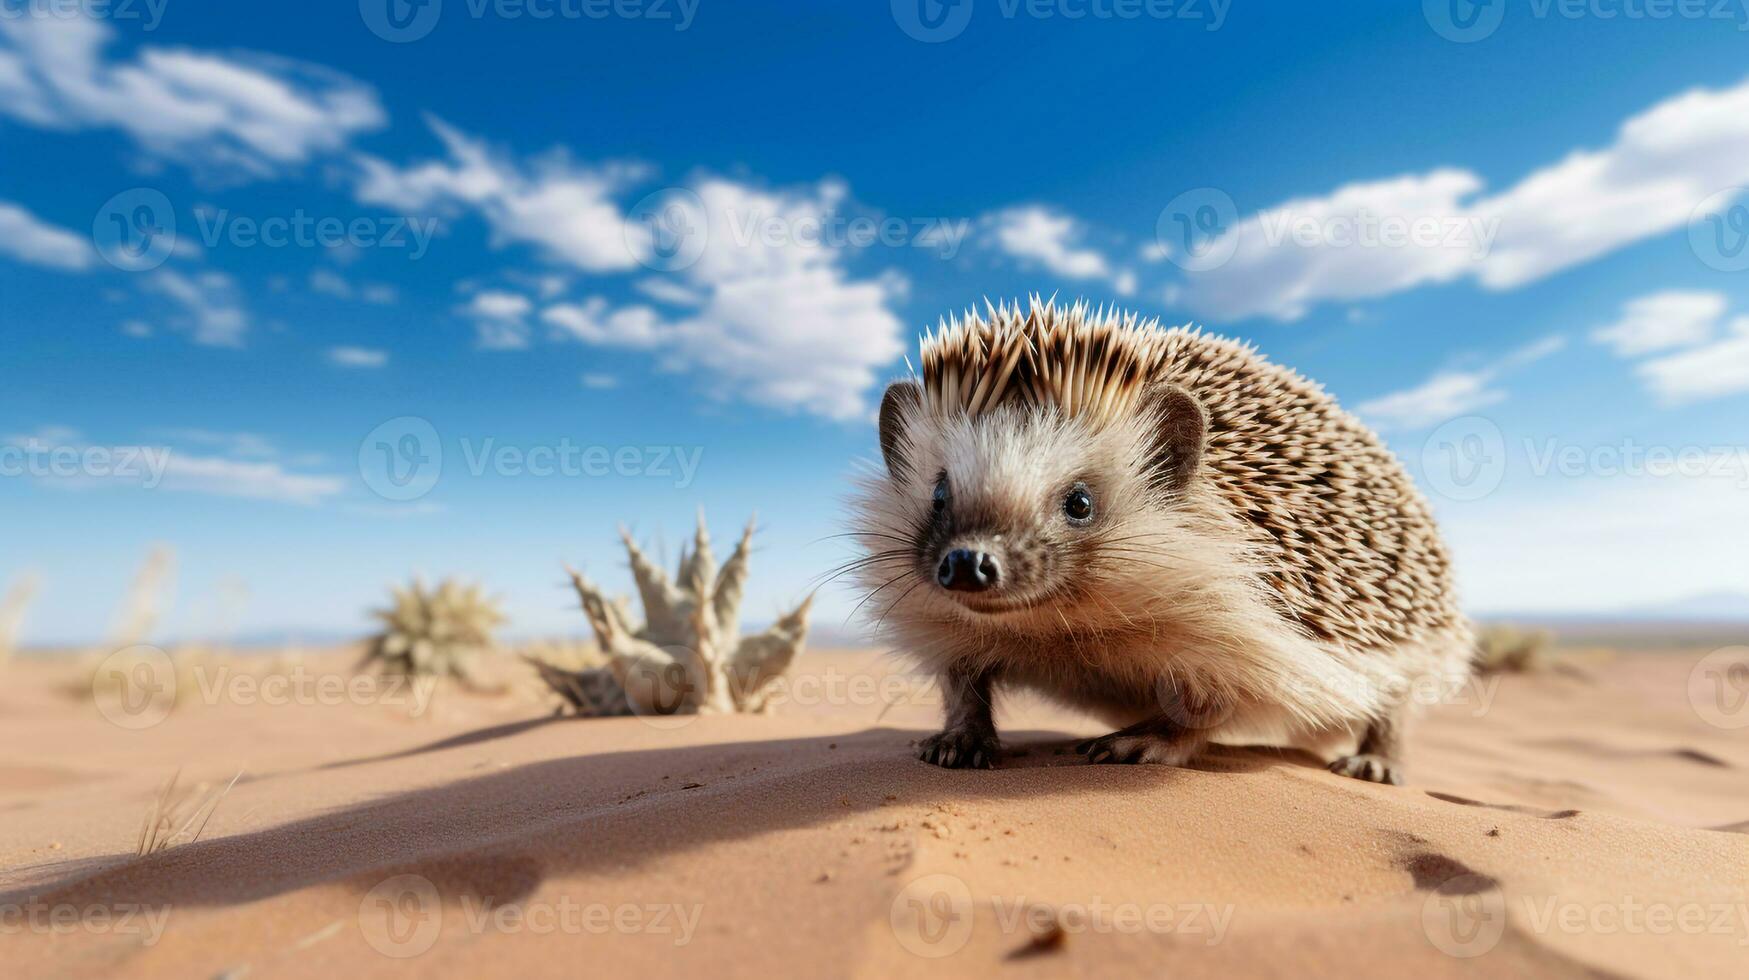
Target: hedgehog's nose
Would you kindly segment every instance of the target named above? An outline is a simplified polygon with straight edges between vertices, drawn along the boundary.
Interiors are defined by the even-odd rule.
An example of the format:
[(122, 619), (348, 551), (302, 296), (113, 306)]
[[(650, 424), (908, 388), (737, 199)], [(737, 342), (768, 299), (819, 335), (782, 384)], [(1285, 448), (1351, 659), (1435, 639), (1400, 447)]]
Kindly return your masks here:
[(950, 551), (944, 556), (937, 570), (937, 582), (948, 590), (972, 592), (981, 592), (989, 589), (995, 585), (999, 576), (999, 569), (995, 558), (987, 553), (961, 548)]

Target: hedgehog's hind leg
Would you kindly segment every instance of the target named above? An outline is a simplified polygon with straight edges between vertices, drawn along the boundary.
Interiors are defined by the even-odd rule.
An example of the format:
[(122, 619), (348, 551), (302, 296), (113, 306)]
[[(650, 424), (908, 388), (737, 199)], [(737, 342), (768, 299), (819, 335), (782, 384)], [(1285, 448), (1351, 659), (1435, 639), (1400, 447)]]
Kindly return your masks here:
[(1369, 723), (1354, 754), (1343, 756), (1330, 763), (1327, 768), (1335, 773), (1367, 781), (1401, 786), (1404, 781), (1404, 767), (1401, 761), (1401, 750), (1404, 708), (1399, 706)]
[(1183, 765), (1205, 747), (1208, 741), (1204, 732), (1186, 727), (1164, 713), (1105, 736), (1084, 741), (1077, 745), (1076, 751), (1095, 763)]
[(944, 684), (948, 715), (943, 731), (921, 741), (919, 759), (944, 768), (991, 768), (996, 761), (1000, 747), (993, 717), (992, 692), (993, 672), (986, 670), (953, 665), (945, 673)]

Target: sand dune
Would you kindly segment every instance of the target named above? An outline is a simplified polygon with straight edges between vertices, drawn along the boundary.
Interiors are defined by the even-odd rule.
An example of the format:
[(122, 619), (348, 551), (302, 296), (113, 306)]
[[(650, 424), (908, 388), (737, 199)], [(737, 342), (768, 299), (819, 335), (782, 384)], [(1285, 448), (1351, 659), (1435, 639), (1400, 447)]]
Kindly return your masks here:
[[(936, 721), (926, 695), (891, 707), (887, 660), (858, 651), (807, 656), (794, 698), (773, 716), (554, 721), (529, 702), (441, 692), (425, 714), (385, 705), (186, 703), (161, 725), (126, 731), (64, 694), (68, 670), (17, 663), (0, 699), (0, 736), (30, 752), (0, 767), (0, 905), (8, 961), (20, 976), (590, 975), (765, 976), (1285, 975), (1310, 970), (1365, 976), (1749, 976), (1749, 748), (1740, 734), (1706, 724), (1685, 701), (1692, 656), (1640, 655), (1571, 672), (1488, 681), (1469, 704), (1443, 706), (1415, 733), (1410, 787), (1381, 787), (1336, 777), (1302, 754), (1223, 748), (1193, 769), (1087, 766), (1067, 748), (1096, 725), (1029, 703), (1002, 712), (1011, 754), (995, 772), (947, 772), (914, 761), (910, 744)], [(199, 842), (140, 859), (132, 848), (155, 788), (176, 767), (218, 783), (245, 769)]]

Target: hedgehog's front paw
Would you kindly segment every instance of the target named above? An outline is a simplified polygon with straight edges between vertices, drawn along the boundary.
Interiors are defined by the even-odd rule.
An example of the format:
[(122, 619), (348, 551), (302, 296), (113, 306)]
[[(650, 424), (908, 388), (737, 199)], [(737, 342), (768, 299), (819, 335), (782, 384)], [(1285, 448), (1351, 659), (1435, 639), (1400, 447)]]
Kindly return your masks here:
[(1196, 753), (1199, 744), (1196, 739), (1145, 731), (1136, 733), (1126, 729), (1112, 734), (1080, 742), (1076, 748), (1077, 752), (1087, 757), (1089, 762), (1097, 764), (1155, 764), (1177, 766), (1183, 765)]
[(1400, 763), (1381, 755), (1363, 753), (1341, 757), (1328, 765), (1330, 772), (1366, 781), (1394, 785), (1403, 785), (1403, 770)]
[(925, 738), (920, 745), (919, 758), (926, 762), (946, 768), (964, 768), (987, 769), (992, 767), (999, 751), (999, 741), (994, 732), (983, 732), (965, 729), (952, 729)]

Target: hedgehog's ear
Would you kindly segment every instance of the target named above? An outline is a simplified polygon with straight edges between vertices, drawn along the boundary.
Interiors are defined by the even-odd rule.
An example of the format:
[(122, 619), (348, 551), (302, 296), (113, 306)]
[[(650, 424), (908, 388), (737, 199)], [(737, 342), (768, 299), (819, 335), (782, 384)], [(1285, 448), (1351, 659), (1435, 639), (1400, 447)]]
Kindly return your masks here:
[(886, 390), (879, 413), (879, 438), (882, 453), (890, 475), (896, 480), (904, 479), (912, 462), (905, 455), (912, 445), (906, 428), (919, 414), (922, 402), (922, 388), (914, 379), (894, 382)]
[(1196, 474), (1206, 449), (1209, 422), (1207, 412), (1199, 401), (1184, 388), (1175, 384), (1163, 384), (1155, 387), (1147, 394), (1144, 409), (1153, 427), (1153, 439), (1150, 466), (1169, 490), (1177, 492), (1183, 489)]

